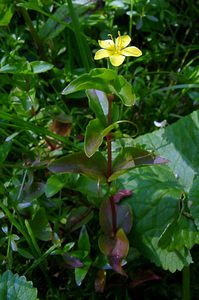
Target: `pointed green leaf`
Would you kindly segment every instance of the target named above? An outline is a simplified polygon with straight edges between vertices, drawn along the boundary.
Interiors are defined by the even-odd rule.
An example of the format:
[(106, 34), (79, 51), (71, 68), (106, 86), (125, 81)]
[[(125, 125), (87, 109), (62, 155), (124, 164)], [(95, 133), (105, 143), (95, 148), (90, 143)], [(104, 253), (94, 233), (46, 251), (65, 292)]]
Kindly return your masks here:
[(104, 92), (97, 90), (92, 89), (90, 90), (86, 90), (86, 94), (89, 100), (89, 106), (96, 116), (104, 126), (107, 126), (108, 107), (108, 100), (106, 95)]
[(12, 142), (10, 141), (8, 142), (6, 142), (1, 145), (0, 146), (0, 164), (4, 162), (6, 158), (10, 151)]
[(111, 81), (113, 81), (117, 73), (113, 70), (103, 69), (104, 68), (100, 69), (93, 69), (90, 73), (81, 75), (76, 79), (75, 79), (63, 90), (62, 94), (67, 95), (83, 90), (85, 90), (94, 89), (103, 91), (107, 93), (110, 93), (111, 91), (108, 85)]
[(92, 261), (89, 259), (87, 259), (83, 261), (84, 265), (84, 266), (80, 268), (75, 268), (75, 280), (77, 285), (79, 286), (83, 283), (82, 282), (86, 276), (91, 265)]
[(120, 75), (118, 76), (117, 76), (114, 83), (114, 87), (115, 93), (122, 101), (125, 106), (133, 106), (135, 102), (136, 98), (135, 94), (133, 93), (132, 86), (129, 82), (127, 82), (125, 78), (121, 75)]
[(104, 68), (99, 69), (95, 68), (90, 73), (81, 75), (76, 79), (71, 82), (63, 91), (62, 94), (67, 95), (83, 90), (88, 90), (93, 89), (102, 91), (106, 93), (114, 94), (119, 97), (122, 101), (124, 105), (128, 106), (132, 106), (135, 102), (136, 97), (135, 96), (132, 89), (132, 85), (126, 81), (126, 79), (121, 75), (117, 75), (115, 70), (106, 69)]
[(8, 26), (13, 15), (15, 11), (15, 5), (10, 3), (6, 1), (1, 1), (0, 6), (0, 26)]
[(90, 250), (90, 243), (88, 233), (86, 229), (86, 227), (87, 226), (83, 225), (81, 230), (80, 233), (79, 239), (78, 242), (78, 246), (80, 250), (87, 251), (89, 254)]
[(90, 121), (86, 128), (85, 139), (84, 146), (85, 152), (88, 157), (91, 157), (98, 149), (102, 143), (103, 141), (103, 129), (104, 129), (99, 119), (95, 119)]
[(34, 62), (30, 62), (30, 63), (33, 73), (37, 74), (38, 73), (42, 73), (46, 72), (50, 70), (54, 67), (53, 65), (47, 62), (41, 61), (32, 61)]
[(63, 188), (68, 180), (68, 174), (56, 174), (49, 177), (45, 186), (45, 193), (47, 197), (51, 197), (53, 196)]
[(87, 156), (90, 157), (98, 150), (100, 146), (103, 142), (103, 138), (111, 131), (116, 128), (118, 128), (118, 122), (116, 122), (105, 128), (104, 127), (101, 123), (99, 119), (93, 119), (95, 120), (91, 120), (87, 126), (86, 130), (85, 137), (84, 149)]
[(45, 210), (44, 208), (40, 208), (37, 212), (32, 221), (29, 222), (32, 230), (36, 237), (41, 240), (44, 241), (48, 241), (52, 239), (52, 230), (48, 221)]
[(107, 168), (107, 164), (106, 160), (101, 153), (96, 153), (90, 158), (88, 158), (83, 152), (79, 152), (61, 158), (56, 160), (50, 164), (49, 163), (48, 169), (53, 172), (60, 173), (80, 173), (88, 176), (92, 178), (105, 180), (106, 176)]

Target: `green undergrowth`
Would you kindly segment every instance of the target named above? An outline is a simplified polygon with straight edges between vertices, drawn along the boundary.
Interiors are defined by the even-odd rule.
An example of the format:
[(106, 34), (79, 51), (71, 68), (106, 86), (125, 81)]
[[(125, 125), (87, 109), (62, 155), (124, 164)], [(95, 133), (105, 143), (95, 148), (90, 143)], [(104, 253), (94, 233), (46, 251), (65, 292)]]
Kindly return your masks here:
[[(147, 299), (197, 299), (199, 286), (197, 280), (199, 232), (199, 160), (198, 156), (199, 134), (199, 120), (198, 9), (196, 1), (161, 1), (157, 0), (93, 1), (16, 0), (0, 2), (0, 209), (0, 299), (50, 299)], [(98, 41), (118, 37), (131, 36), (130, 46), (138, 47), (142, 52), (142, 57), (126, 57), (124, 63), (117, 68), (110, 65), (109, 58), (94, 60), (95, 53), (100, 48)]]

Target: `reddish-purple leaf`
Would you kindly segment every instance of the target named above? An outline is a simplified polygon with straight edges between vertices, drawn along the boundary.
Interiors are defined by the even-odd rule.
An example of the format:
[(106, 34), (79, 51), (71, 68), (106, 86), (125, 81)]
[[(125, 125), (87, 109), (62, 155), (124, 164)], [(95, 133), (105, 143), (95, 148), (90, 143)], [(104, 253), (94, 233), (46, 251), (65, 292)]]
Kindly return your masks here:
[(65, 226), (65, 229), (71, 232), (79, 228), (84, 224), (85, 224), (91, 220), (93, 216), (93, 211), (89, 208), (82, 206), (81, 207), (75, 208), (73, 208), (70, 212), (68, 217), (67, 218), (67, 222)]
[(122, 268), (122, 259), (128, 255), (129, 247), (129, 242), (123, 230), (123, 229), (120, 228), (117, 232), (115, 236), (116, 237), (112, 237), (107, 235), (102, 235), (100, 236), (98, 241), (99, 247), (102, 253), (106, 255), (111, 266), (117, 273), (119, 273), (124, 276), (127, 276), (125, 272)]
[[(115, 204), (116, 218), (116, 229), (121, 228), (126, 232), (124, 233), (129, 233), (132, 227), (133, 218), (132, 214), (132, 210), (130, 206), (127, 204)], [(112, 225), (112, 213), (110, 201), (111, 200), (107, 199), (102, 202), (102, 203), (100, 207), (99, 215), (100, 225), (103, 231), (107, 234), (111, 234), (113, 230)]]
[(114, 160), (113, 162), (113, 166), (112, 170), (113, 172), (109, 179), (109, 181), (115, 180), (117, 177), (123, 174), (128, 170), (133, 168), (140, 167), (148, 165), (159, 164), (167, 163), (168, 161), (169, 160), (159, 157), (155, 157), (157, 156), (153, 153), (138, 147), (127, 147), (122, 150)]
[(130, 190), (121, 190), (117, 192), (118, 193), (114, 195), (113, 198), (114, 202), (117, 203), (124, 198), (128, 197), (132, 195), (132, 191)]
[(107, 161), (106, 160), (102, 154), (98, 152), (96, 153), (90, 158), (87, 157), (84, 152), (77, 152), (79, 153), (74, 153), (56, 160), (50, 164), (49, 163), (48, 169), (53, 172), (58, 173), (79, 173), (87, 175), (87, 176), (92, 178), (106, 180), (107, 165)]
[(84, 264), (78, 259), (72, 256), (67, 253), (65, 253), (64, 256), (64, 258), (67, 264), (68, 265), (72, 268), (80, 268), (84, 266)]

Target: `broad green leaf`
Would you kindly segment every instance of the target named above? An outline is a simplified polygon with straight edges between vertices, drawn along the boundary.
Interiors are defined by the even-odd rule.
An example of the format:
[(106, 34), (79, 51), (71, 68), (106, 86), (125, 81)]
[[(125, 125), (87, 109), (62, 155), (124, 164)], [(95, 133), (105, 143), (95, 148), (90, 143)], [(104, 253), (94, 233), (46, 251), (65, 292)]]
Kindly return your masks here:
[(7, 271), (0, 275), (0, 299), (3, 300), (31, 300), (36, 300), (37, 298), (37, 289), (33, 287), (33, 285), (31, 281), (27, 281), (25, 277), (26, 276), (19, 276), (18, 274), (14, 274), (10, 271)]
[(91, 109), (95, 114), (97, 119), (99, 119), (101, 123), (105, 126), (107, 126), (108, 107), (108, 100), (106, 95), (104, 92), (97, 90), (92, 89), (90, 90), (86, 90), (86, 94), (89, 100), (89, 106)]
[(166, 248), (170, 251), (179, 250), (179, 251), (185, 247), (190, 250), (195, 244), (199, 244), (199, 232), (196, 227), (193, 221), (182, 214), (178, 219), (179, 220), (174, 220), (166, 229), (161, 236), (158, 245), (162, 248)]
[(15, 10), (13, 4), (6, 3), (6, 1), (2, 1), (0, 4), (0, 26), (8, 26), (13, 15)]
[(148, 149), (150, 148), (163, 157), (169, 160), (168, 164), (177, 178), (182, 185), (184, 187), (185, 191), (189, 191), (193, 183), (194, 177), (198, 173), (199, 169), (199, 157), (198, 153), (199, 137), (199, 111), (196, 111), (191, 114), (181, 119), (172, 125), (167, 127), (139, 137), (135, 140), (140, 144), (144, 144), (147, 145)]
[(82, 282), (86, 276), (91, 265), (92, 261), (89, 259), (87, 259), (83, 261), (84, 265), (84, 266), (80, 268), (75, 268), (75, 280), (77, 285), (79, 286), (83, 283)]
[(103, 141), (103, 138), (112, 130), (119, 127), (118, 122), (116, 122), (105, 128), (104, 127), (101, 123), (99, 119), (93, 119), (95, 120), (91, 120), (87, 126), (85, 136), (84, 149), (87, 156), (90, 157), (94, 154), (96, 153)]
[(96, 78), (100, 78), (106, 81), (106, 82), (110, 82), (115, 79), (116, 75), (117, 74), (115, 70), (111, 69), (101, 68), (95, 68), (91, 70), (89, 74), (95, 78), (96, 76)]
[(28, 93), (23, 87), (21, 88), (15, 87), (17, 88), (12, 89), (11, 93), (10, 94), (10, 100), (14, 109), (15, 109), (17, 116), (22, 117), (20, 118), (27, 117), (32, 117), (33, 111), (36, 111), (38, 108), (39, 107), (38, 102), (36, 98), (36, 90), (33, 88), (29, 89)]
[(117, 76), (114, 82), (114, 90), (116, 91), (116, 95), (120, 98), (125, 106), (133, 106), (135, 102), (136, 98), (135, 94), (133, 94), (132, 85), (128, 82), (126, 80), (122, 75), (118, 75), (120, 76)]
[(96, 153), (90, 158), (88, 158), (83, 152), (79, 152), (61, 158), (56, 160), (50, 164), (49, 163), (48, 169), (53, 172), (58, 173), (80, 173), (90, 177), (104, 180), (106, 178), (107, 164), (106, 160), (101, 153)]
[(56, 175), (52, 175), (50, 178), (49, 177), (45, 186), (45, 193), (47, 197), (51, 197), (53, 196), (62, 189), (65, 185), (68, 179), (68, 178), (67, 174), (54, 174)]
[(9, 64), (3, 65), (0, 69), (0, 73), (22, 74), (34, 74), (46, 72), (54, 67), (55, 66), (51, 64), (43, 61), (34, 61), (29, 63), (29, 62), (24, 59), (26, 58), (23, 58), (19, 61), (17, 61)]
[(189, 197), (190, 211), (194, 219), (194, 222), (197, 228), (198, 231), (199, 229), (199, 176), (198, 176), (194, 179), (193, 184), (193, 185), (190, 190)]
[(42, 73), (46, 72), (50, 70), (55, 66), (51, 64), (43, 61), (32, 61), (34, 62), (30, 62), (30, 65), (32, 69), (32, 72), (36, 74), (38, 73)]
[(0, 146), (0, 164), (4, 162), (6, 158), (10, 151), (12, 143), (11, 141), (7, 142), (6, 142), (1, 145)]
[(23, 58), (19, 61), (18, 61), (4, 65), (0, 68), (0, 73), (20, 74), (31, 74), (33, 73), (31, 69), (30, 63), (24, 58)]
[(80, 250), (87, 251), (89, 254), (90, 250), (90, 243), (88, 233), (86, 229), (86, 227), (84, 224), (81, 229), (78, 242), (78, 246)]
[(44, 241), (48, 241), (52, 239), (52, 230), (48, 221), (45, 210), (44, 208), (40, 208), (37, 212), (32, 221), (29, 222), (32, 230), (36, 237), (41, 240)]
[(74, 80), (63, 90), (62, 94), (67, 95), (83, 90), (87, 90), (94, 89), (102, 91), (109, 94), (113, 94), (119, 97), (122, 101), (124, 105), (128, 106), (132, 106), (135, 101), (135, 96), (133, 93), (131, 84), (127, 82), (125, 78), (121, 75), (117, 75), (115, 70), (106, 69), (102, 68), (100, 69), (93, 69), (90, 73), (84, 74), (80, 76)]
[(94, 89), (103, 91), (106, 93), (111, 93), (111, 91), (109, 87), (108, 88), (108, 84), (115, 79), (116, 73), (114, 70), (110, 70), (103, 68), (101, 69), (93, 69), (90, 73), (81, 75), (76, 79), (75, 79), (63, 90), (62, 94), (67, 95), (83, 90), (85, 90)]
[[(188, 253), (186, 246), (188, 242), (187, 241), (181, 244), (181, 249), (170, 251), (169, 247), (162, 249), (158, 244), (158, 242), (168, 226), (173, 220), (178, 219), (180, 213), (179, 206), (179, 200), (181, 196), (182, 188), (167, 165), (163, 166), (159, 165), (157, 166), (150, 166), (131, 170), (127, 173), (121, 176), (119, 180), (125, 188), (133, 191), (133, 194), (124, 200), (123, 201), (128, 203), (132, 208), (134, 215), (134, 225), (129, 237), (129, 241), (133, 243), (145, 256), (158, 265), (173, 272), (177, 270), (181, 270), (183, 266), (187, 265), (191, 254), (182, 255), (182, 253)], [(164, 259), (164, 254), (167, 259)], [(174, 233), (172, 230), (172, 237)]]
[(177, 271), (182, 271), (183, 268), (190, 265), (193, 261), (189, 250), (185, 248), (182, 248), (179, 252), (178, 250), (174, 251), (169, 251), (158, 246), (158, 238), (154, 236), (153, 238), (149, 238), (148, 239), (146, 235), (142, 237), (142, 249), (141, 251), (144, 256), (148, 258), (158, 266), (162, 267), (163, 269), (168, 270), (173, 273)]

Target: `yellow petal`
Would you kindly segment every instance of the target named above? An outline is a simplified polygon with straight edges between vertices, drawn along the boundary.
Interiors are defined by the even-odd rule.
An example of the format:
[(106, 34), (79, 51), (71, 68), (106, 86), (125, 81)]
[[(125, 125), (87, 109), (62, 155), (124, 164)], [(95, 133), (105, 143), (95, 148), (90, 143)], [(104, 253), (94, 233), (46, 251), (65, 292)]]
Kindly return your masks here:
[(128, 46), (131, 40), (130, 36), (126, 35), (121, 36), (117, 37), (116, 42), (116, 47), (119, 51), (120, 50)]
[(110, 57), (110, 61), (112, 65), (116, 67), (119, 66), (124, 62), (125, 56), (117, 54), (112, 55)]
[(142, 55), (142, 51), (136, 47), (132, 46), (130, 47), (128, 47), (122, 50), (121, 49), (121, 54), (127, 56), (131, 56), (138, 57)]
[(97, 60), (108, 57), (112, 54), (112, 52), (108, 50), (102, 49), (98, 50), (95, 54), (94, 59)]
[(99, 40), (98, 42), (101, 48), (114, 51), (115, 48), (114, 43), (111, 39), (107, 39), (109, 40)]

